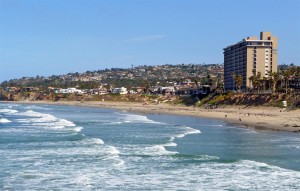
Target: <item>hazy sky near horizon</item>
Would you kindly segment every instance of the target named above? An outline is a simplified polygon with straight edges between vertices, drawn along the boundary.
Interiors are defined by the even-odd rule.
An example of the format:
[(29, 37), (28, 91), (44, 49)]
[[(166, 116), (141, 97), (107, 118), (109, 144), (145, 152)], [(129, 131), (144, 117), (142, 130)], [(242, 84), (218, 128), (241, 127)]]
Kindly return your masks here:
[(128, 68), (133, 66), (191, 63), (223, 63), (223, 48), (239, 41), (248, 36), (259, 36), (260, 31), (271, 31), (273, 36), (278, 36), (279, 42), (278, 54), (279, 58), (279, 64), (286, 63), (294, 63), (300, 66), (300, 0), (25, 0), (0, 0), (0, 82), (14, 78), (39, 75), (48, 76), (54, 74), (64, 74), (70, 72), (83, 72), (87, 70), (95, 70), (116, 67)]

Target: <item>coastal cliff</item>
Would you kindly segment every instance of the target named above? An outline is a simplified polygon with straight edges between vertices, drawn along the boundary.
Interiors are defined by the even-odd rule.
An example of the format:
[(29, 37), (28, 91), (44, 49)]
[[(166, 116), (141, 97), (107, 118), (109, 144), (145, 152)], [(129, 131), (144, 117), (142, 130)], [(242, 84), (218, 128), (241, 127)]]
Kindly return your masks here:
[(288, 107), (293, 106), (293, 109), (300, 107), (300, 94), (257, 94), (235, 93), (211, 94), (207, 96), (200, 98), (193, 96), (184, 96), (164, 95), (166, 96), (159, 95), (137, 94), (131, 94), (123, 95), (117, 94), (95, 95), (62, 94), (47, 93), (35, 92), (30, 92), (8, 93), (2, 92), (0, 95), (0, 100), (5, 101), (39, 101), (37, 100), (46, 101), (90, 101), (101, 101), (124, 102), (135, 102), (148, 104), (169, 103), (174, 105), (181, 104), (189, 106), (193, 105), (198, 106), (206, 107), (211, 105), (218, 106), (225, 106), (229, 105), (242, 106), (258, 106), (283, 107), (283, 101), (286, 101)]
[(267, 106), (276, 107), (283, 107), (283, 101), (286, 101), (288, 107), (289, 106), (295, 106), (295, 108), (299, 107), (300, 105), (300, 95), (298, 94), (283, 94), (285, 93), (277, 94), (252, 94), (238, 93), (236, 94), (230, 93), (226, 94), (215, 94), (204, 99), (203, 102), (206, 103), (213, 105), (234, 105), (239, 106), (237, 105), (250, 106), (264, 106), (269, 107)]

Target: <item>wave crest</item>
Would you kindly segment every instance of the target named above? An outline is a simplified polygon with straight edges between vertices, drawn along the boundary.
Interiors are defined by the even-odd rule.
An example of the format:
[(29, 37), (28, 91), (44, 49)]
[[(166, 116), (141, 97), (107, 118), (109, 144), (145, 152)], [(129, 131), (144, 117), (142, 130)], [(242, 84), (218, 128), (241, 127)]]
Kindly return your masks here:
[(0, 118), (0, 123), (8, 123), (13, 122), (5, 118)]

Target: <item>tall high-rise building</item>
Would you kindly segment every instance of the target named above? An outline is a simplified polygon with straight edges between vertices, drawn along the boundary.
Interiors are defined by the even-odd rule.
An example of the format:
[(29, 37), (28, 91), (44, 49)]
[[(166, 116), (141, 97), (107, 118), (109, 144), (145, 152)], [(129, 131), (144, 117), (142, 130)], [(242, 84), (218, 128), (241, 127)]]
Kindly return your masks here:
[(255, 73), (256, 75), (259, 71), (261, 73), (261, 77), (268, 77), (269, 72), (277, 72), (277, 52), (278, 40), (276, 36), (271, 36), (271, 32), (261, 32), (259, 41), (256, 37), (248, 37), (237, 43), (229, 46), (223, 49), (224, 51), (224, 86), (225, 90), (231, 90), (235, 89), (235, 84), (232, 75), (233, 72), (239, 75), (243, 75), (243, 83), (241, 87), (243, 89), (251, 88), (249, 77), (251, 77)]

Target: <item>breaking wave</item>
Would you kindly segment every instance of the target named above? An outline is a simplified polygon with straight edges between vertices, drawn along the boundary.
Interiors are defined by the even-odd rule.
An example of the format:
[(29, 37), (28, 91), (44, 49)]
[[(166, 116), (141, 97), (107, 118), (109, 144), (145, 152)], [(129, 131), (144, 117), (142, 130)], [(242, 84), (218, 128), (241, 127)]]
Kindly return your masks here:
[(178, 153), (179, 152), (171, 151), (166, 150), (164, 146), (160, 145), (154, 145), (156, 146), (147, 147), (142, 150), (140, 154), (144, 155), (153, 156), (168, 155), (173, 155)]
[(19, 112), (17, 110), (9, 109), (0, 109), (0, 113), (13, 114)]
[[(79, 132), (82, 130), (82, 127), (76, 127), (76, 125), (72, 122), (68, 120), (58, 118), (50, 114), (46, 114), (38, 112), (32, 111), (33, 110), (28, 110), (28, 111), (20, 113), (17, 114), (20, 116), (25, 116), (30, 118), (21, 119), (17, 119), (17, 121), (23, 123), (27, 123), (33, 126), (43, 127), (47, 128), (58, 129), (63, 129), (67, 128), (74, 131)], [(74, 127), (72, 128), (69, 127)]]
[(159, 124), (163, 124), (160, 122), (158, 122), (148, 119), (147, 116), (139, 115), (124, 113), (126, 114), (122, 113), (120, 115), (121, 122), (128, 123), (148, 123)]
[(0, 123), (8, 123), (13, 122), (5, 118), (0, 118)]

